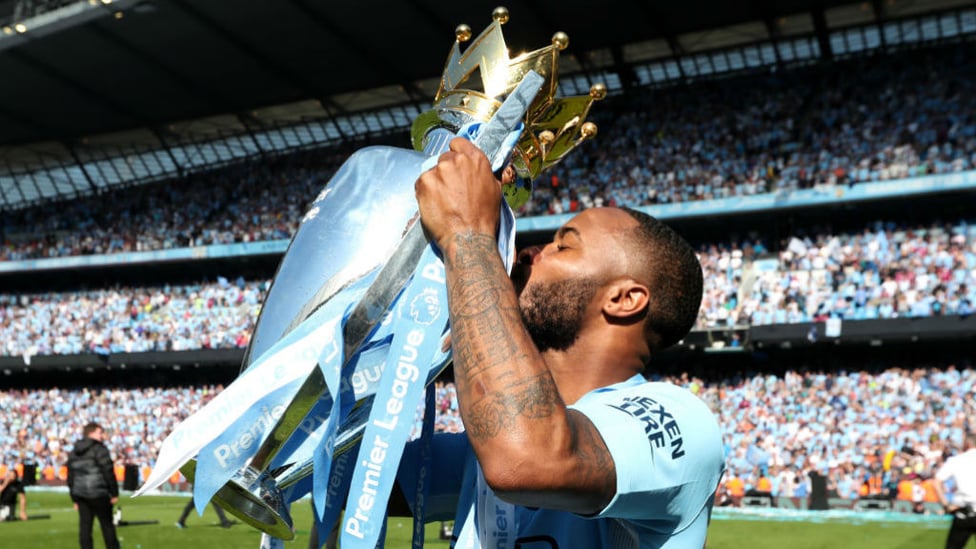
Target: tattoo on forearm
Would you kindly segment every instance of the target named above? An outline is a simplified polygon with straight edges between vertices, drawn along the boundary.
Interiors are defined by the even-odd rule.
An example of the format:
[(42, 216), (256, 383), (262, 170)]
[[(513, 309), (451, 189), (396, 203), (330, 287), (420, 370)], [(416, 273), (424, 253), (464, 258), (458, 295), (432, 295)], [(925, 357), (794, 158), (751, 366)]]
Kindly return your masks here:
[(497, 260), (497, 248), (494, 239), (487, 235), (465, 234), (456, 236), (456, 250), (453, 256), (446, 258), (454, 273), (450, 288), (450, 299), (451, 319), (456, 363), (461, 364), (464, 375), (474, 376), (483, 370), (512, 359), (519, 351), (512, 338), (513, 330), (519, 326), (521, 321), (516, 302), (506, 296), (510, 283), (507, 274)]
[(546, 372), (531, 378), (523, 380), (486, 395), (473, 404), (471, 418), (465, 427), (470, 438), (490, 438), (498, 435), (501, 431), (514, 425), (516, 418), (520, 416), (535, 419), (552, 416), (559, 402), (558, 392), (550, 374)]
[(484, 272), (490, 270), (490, 260), (491, 254), (497, 253), (497, 245), (495, 240), (491, 235), (474, 233), (455, 234), (455, 242), (457, 246), (457, 251), (453, 258), (448, 258), (449, 262), (453, 259), (451, 267), (461, 270), (476, 268)]

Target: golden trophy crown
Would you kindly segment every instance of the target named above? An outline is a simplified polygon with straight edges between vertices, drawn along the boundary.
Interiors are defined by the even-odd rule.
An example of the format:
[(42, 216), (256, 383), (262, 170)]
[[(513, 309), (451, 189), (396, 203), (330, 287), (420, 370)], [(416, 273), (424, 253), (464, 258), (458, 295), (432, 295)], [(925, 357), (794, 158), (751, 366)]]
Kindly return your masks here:
[[(544, 83), (526, 114), (525, 128), (513, 154), (513, 164), (520, 177), (534, 179), (543, 171), (557, 163), (580, 143), (596, 135), (597, 125), (584, 121), (593, 102), (606, 96), (606, 87), (602, 84), (592, 85), (589, 95), (555, 98), (558, 83), (557, 74), (559, 52), (568, 47), (569, 37), (563, 32), (556, 32), (548, 46), (510, 58), (501, 27), (510, 20), (507, 8), (497, 7), (492, 14), (493, 21), (462, 53), (460, 45), (471, 40), (472, 31), (466, 24), (459, 25), (455, 32), (456, 40), (447, 60), (432, 109), (419, 115), (412, 125), (411, 135), (413, 147), (422, 151), (426, 135), (435, 128), (446, 128), (456, 132), (464, 123), (475, 121), (487, 122), (498, 109), (505, 97), (517, 86), (528, 71), (533, 70), (544, 78)], [(482, 90), (472, 89), (477, 79), (470, 77), (479, 70)]]

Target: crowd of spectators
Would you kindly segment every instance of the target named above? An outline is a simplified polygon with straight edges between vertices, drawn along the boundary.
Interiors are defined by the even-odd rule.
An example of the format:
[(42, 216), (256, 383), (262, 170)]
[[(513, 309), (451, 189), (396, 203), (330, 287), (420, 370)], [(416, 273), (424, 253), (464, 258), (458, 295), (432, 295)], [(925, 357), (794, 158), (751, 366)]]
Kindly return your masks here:
[(976, 168), (976, 77), (967, 45), (847, 60), (831, 64), (709, 82), (697, 81), (689, 87), (635, 90), (616, 103), (601, 104), (592, 110), (601, 130), (600, 136), (569, 156), (540, 183), (522, 215), (559, 214), (601, 205), (640, 206), (790, 191), (970, 170)]
[(846, 320), (881, 319), (972, 314), (976, 309), (976, 225), (963, 221), (953, 224), (901, 228), (892, 223), (875, 223), (858, 233), (817, 235), (791, 238), (772, 254), (761, 244), (730, 248), (708, 247), (700, 253), (706, 275), (706, 285), (698, 327), (703, 328), (776, 324), (821, 321), (834, 317)]
[[(633, 89), (592, 109), (601, 129), (600, 138), (581, 147), (536, 183), (536, 191), (519, 216), (560, 214), (600, 205), (640, 206), (865, 182), (974, 169), (976, 165), (976, 80), (966, 44), (863, 58), (661, 89)], [(143, 250), (291, 238), (309, 204), (349, 153), (349, 145), (343, 150), (305, 152), (276, 159), (262, 159), (181, 179), (119, 190), (57, 204), (7, 212), (0, 224), (0, 261)]]
[(0, 391), (0, 407), (4, 412), (0, 419), (0, 455), (9, 468), (20, 462), (36, 464), (38, 472), (50, 467), (57, 470), (64, 466), (74, 443), (82, 437), (82, 428), (86, 423), (94, 421), (104, 425), (107, 435), (105, 442), (115, 460), (121, 464), (149, 465), (153, 463), (164, 440), (177, 424), (201, 407), (223, 389), (220, 385), (167, 388), (149, 388), (19, 389)]
[[(888, 369), (880, 372), (855, 371), (834, 373), (789, 371), (782, 375), (748, 375), (715, 383), (685, 376), (671, 380), (690, 388), (718, 412), (726, 444), (728, 470), (725, 481), (739, 497), (750, 491), (769, 492), (775, 497), (808, 497), (811, 472), (826, 477), (828, 490), (838, 497), (850, 499), (867, 496), (901, 498), (907, 497), (905, 481), (919, 485), (929, 480), (945, 458), (961, 450), (965, 433), (976, 430), (976, 369), (950, 366), (943, 368)], [(931, 502), (934, 493), (921, 496)]]
[[(892, 223), (876, 223), (857, 233), (794, 236), (771, 251), (762, 242), (702, 246), (698, 253), (703, 266), (705, 287), (697, 329), (722, 328), (818, 321), (834, 317), (846, 320), (877, 319), (972, 314), (976, 309), (976, 226), (960, 221), (953, 224), (901, 228)], [(215, 282), (138, 288), (131, 287), (43, 294), (0, 294), (0, 356), (168, 351), (247, 347), (270, 280), (219, 279)]]
[(0, 356), (24, 356), (27, 361), (33, 355), (173, 351), (246, 347), (270, 281), (249, 282), (239, 278), (235, 282), (220, 278), (217, 282), (188, 285), (167, 285), (156, 287), (108, 289), (37, 294), (0, 294)]
[[(0, 418), (0, 466), (12, 467), (24, 463), (35, 464), (39, 475), (46, 469), (60, 474), (74, 443), (82, 437), (81, 428), (92, 420), (104, 425), (107, 435), (106, 443), (118, 465), (152, 466), (166, 437), (177, 424), (200, 409), (222, 390), (222, 385), (202, 386), (141, 388), (23, 389), (0, 391), (0, 408), (4, 413)], [(437, 382), (435, 386), (436, 410), (434, 429), (438, 432), (463, 432), (454, 383)], [(419, 436), (423, 413), (422, 405), (418, 410), (413, 437)]]
[[(928, 480), (945, 459), (962, 448), (963, 435), (976, 427), (976, 368), (951, 366), (936, 368), (891, 368), (881, 371), (840, 371), (831, 373), (790, 370), (781, 375), (753, 374), (706, 380), (684, 374), (661, 378), (689, 389), (709, 405), (719, 418), (727, 454), (726, 487), (739, 496), (754, 489), (778, 497), (808, 497), (811, 472), (823, 475), (832, 494), (845, 499), (886, 495), (902, 481)], [(218, 386), (140, 389), (20, 390), (0, 392), (0, 408), (10, 411), (0, 419), (0, 458), (6, 465), (28, 461), (44, 467), (60, 468), (86, 421), (98, 421), (107, 427), (109, 448), (119, 463), (151, 467), (162, 442), (177, 423), (200, 408), (222, 389)], [(454, 383), (436, 383), (436, 431), (462, 432)], [(418, 429), (422, 409), (418, 407)]]
[(0, 261), (141, 251), (245, 242), (288, 239), (296, 232), (310, 200), (318, 194), (348, 153), (338, 151), (313, 153), (306, 152), (274, 159), (262, 159), (194, 175), (181, 179), (104, 192), (94, 196), (63, 202), (57, 208), (45, 207), (28, 208), (7, 213), (0, 228)]

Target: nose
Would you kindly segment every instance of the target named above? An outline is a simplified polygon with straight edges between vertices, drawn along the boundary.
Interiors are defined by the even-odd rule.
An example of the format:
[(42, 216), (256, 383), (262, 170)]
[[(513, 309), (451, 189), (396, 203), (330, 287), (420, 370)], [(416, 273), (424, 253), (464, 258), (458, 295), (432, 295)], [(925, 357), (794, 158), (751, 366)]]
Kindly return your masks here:
[(518, 263), (524, 265), (531, 265), (535, 263), (537, 257), (541, 254), (542, 246), (531, 246), (520, 251), (518, 255)]

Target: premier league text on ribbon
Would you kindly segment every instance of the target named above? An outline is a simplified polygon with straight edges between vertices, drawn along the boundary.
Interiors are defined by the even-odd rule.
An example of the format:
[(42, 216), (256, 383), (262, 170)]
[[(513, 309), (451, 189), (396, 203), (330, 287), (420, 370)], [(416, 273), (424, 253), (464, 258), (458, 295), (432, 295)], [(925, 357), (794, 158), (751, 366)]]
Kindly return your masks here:
[(260, 443), (264, 439), (264, 434), (274, 426), (284, 413), (286, 406), (279, 404), (270, 409), (264, 406), (260, 415), (247, 431), (240, 434), (237, 439), (228, 444), (222, 444), (213, 449), (213, 454), (220, 466), (226, 468), (228, 460), (231, 456), (238, 458), (256, 443)]
[[(361, 487), (361, 494), (354, 510), (346, 509), (352, 513), (345, 521), (344, 532), (363, 540), (365, 535), (364, 527), (370, 520), (371, 511), (375, 504), (381, 477), (386, 466), (398, 467), (398, 460), (387, 462), (387, 451), (390, 446), (389, 438), (398, 430), (402, 431), (406, 426), (397, 427), (404, 408), (404, 399), (408, 393), (411, 385), (416, 383), (421, 373), (417, 363), (420, 347), (428, 336), (422, 326), (413, 328), (406, 334), (405, 341), (398, 353), (398, 357), (392, 389), (387, 398), (384, 407), (386, 414), (383, 418), (374, 418), (370, 423), (379, 430), (372, 440), (364, 440), (360, 455), (367, 457), (360, 464), (366, 468)], [(423, 278), (440, 285), (446, 284), (443, 265), (434, 262), (425, 264), (420, 274)], [(434, 312), (436, 317), (440, 311), (427, 311), (427, 313)], [(421, 321), (415, 316), (414, 321)]]

